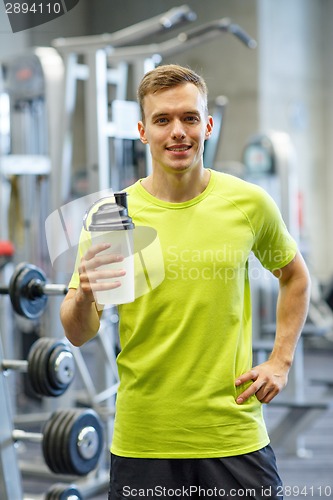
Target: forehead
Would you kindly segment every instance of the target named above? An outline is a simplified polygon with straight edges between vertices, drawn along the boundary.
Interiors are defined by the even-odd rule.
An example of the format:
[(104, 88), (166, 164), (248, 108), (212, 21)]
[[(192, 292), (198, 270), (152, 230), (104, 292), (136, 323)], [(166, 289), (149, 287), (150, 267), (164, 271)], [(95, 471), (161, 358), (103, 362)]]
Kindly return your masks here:
[(151, 93), (146, 95), (144, 99), (143, 106), (146, 118), (156, 114), (167, 114), (193, 112), (204, 113), (206, 108), (206, 102), (205, 98), (196, 86), (191, 83), (187, 83), (167, 89), (161, 90), (153, 94)]

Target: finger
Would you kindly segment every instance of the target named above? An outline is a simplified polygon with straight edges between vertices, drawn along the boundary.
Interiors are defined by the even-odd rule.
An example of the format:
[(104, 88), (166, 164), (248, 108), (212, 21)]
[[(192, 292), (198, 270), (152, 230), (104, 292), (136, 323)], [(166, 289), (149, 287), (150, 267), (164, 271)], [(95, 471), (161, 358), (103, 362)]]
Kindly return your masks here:
[(277, 384), (271, 383), (269, 385), (267, 384), (262, 387), (256, 394), (257, 399), (263, 403), (268, 403), (276, 396), (281, 392), (281, 386), (280, 388)]
[(119, 254), (114, 254), (108, 253), (106, 254), (97, 254), (94, 258), (89, 261), (88, 260), (87, 267), (90, 268), (98, 268), (98, 267), (116, 263), (121, 262), (125, 259), (124, 258), (123, 256)]
[(94, 271), (101, 266), (105, 266), (109, 264), (113, 264), (124, 261), (124, 256), (117, 254), (97, 254), (89, 260), (85, 260), (85, 258), (82, 260), (79, 269), (79, 273), (89, 272)]
[(265, 382), (262, 380), (258, 380), (258, 374), (256, 374), (255, 379), (251, 385), (246, 388), (242, 393), (237, 396), (236, 403), (241, 404), (248, 400), (251, 396), (257, 395), (258, 391), (262, 390), (264, 386)]
[(258, 389), (255, 385), (255, 383), (254, 383), (249, 387), (242, 393), (237, 397), (236, 402), (238, 404), (242, 404), (247, 401), (250, 397), (254, 396)]
[(258, 378), (258, 374), (255, 370), (251, 370), (241, 375), (236, 379), (235, 384), (237, 386), (247, 382), (256, 380)]
[(93, 293), (103, 291), (111, 290), (117, 288), (121, 286), (121, 282), (116, 280), (115, 281), (101, 282), (92, 283), (90, 288)]
[(84, 258), (87, 260), (90, 260), (95, 257), (95, 255), (111, 247), (111, 245), (107, 243), (102, 243), (104, 244), (98, 244), (90, 246), (86, 253)]
[(118, 277), (122, 277), (126, 275), (126, 271), (127, 270), (119, 268), (121, 269), (97, 269), (93, 272), (89, 273), (89, 276), (93, 274), (94, 281), (101, 280), (111, 279), (111, 280)]
[(266, 404), (270, 403), (279, 392), (280, 391), (272, 390), (267, 392), (266, 392), (264, 396), (262, 397), (258, 396), (258, 394), (256, 394), (256, 396), (261, 403)]
[(104, 281), (106, 280), (93, 282), (87, 281), (82, 281), (80, 284), (80, 288), (83, 294), (88, 298), (90, 297), (92, 301), (93, 300), (95, 299), (95, 292), (105, 291), (110, 290), (117, 288), (121, 286), (121, 282), (116, 279), (112, 281)]
[(81, 282), (83, 281), (87, 282), (87, 281), (91, 284), (98, 282), (114, 281), (114, 279), (122, 277), (126, 275), (126, 269), (95, 269), (97, 270), (92, 270), (87, 273), (81, 275), (80, 278)]

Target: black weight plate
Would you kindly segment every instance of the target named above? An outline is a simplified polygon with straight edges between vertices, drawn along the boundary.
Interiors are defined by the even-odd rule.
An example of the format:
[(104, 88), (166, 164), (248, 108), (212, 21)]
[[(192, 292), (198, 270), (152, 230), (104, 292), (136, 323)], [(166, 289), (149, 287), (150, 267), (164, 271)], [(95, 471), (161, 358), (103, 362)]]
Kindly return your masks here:
[(67, 464), (64, 462), (62, 453), (63, 447), (63, 436), (67, 421), (72, 417), (73, 410), (65, 410), (64, 413), (64, 417), (59, 421), (56, 429), (53, 434), (54, 438), (53, 442), (54, 450), (54, 458), (58, 472), (62, 474), (69, 474), (72, 472), (68, 470)]
[(48, 343), (49, 339), (45, 338), (41, 338), (35, 342), (32, 346), (29, 352), (28, 359), (28, 374), (31, 385), (33, 389), (37, 394), (41, 395), (45, 395), (44, 387), (41, 383), (41, 380), (39, 375), (39, 371), (40, 359), (43, 354), (45, 347)]
[(77, 409), (72, 409), (67, 419), (63, 423), (62, 427), (61, 432), (58, 437), (59, 439), (59, 454), (62, 465), (63, 463), (63, 468), (67, 474), (76, 474), (73, 471), (71, 462), (67, 450), (67, 445), (69, 437), (68, 429), (71, 429), (71, 424), (72, 420), (76, 418)]
[[(46, 370), (47, 370), (47, 364), (50, 352), (52, 352), (55, 343), (54, 339), (47, 338), (43, 338), (38, 340), (38, 347), (35, 355), (31, 361), (32, 365), (30, 369), (33, 375), (36, 388), (40, 395), (54, 397), (52, 396), (57, 395), (50, 385), (48, 381)], [(29, 362), (28, 369), (29, 370), (30, 363)]]
[(46, 494), (45, 500), (67, 500), (72, 497), (78, 500), (84, 500), (81, 494), (75, 485), (69, 485), (58, 483), (49, 488)]
[(56, 451), (57, 445), (57, 433), (60, 427), (62, 422), (68, 415), (68, 411), (62, 410), (58, 410), (52, 414), (50, 418), (46, 423), (44, 427), (43, 434), (42, 447), (44, 459), (47, 465), (52, 472), (57, 473), (62, 473), (61, 464), (59, 462), (59, 458)]
[(53, 397), (54, 395), (51, 387), (48, 381), (47, 372), (47, 364), (49, 356), (52, 351), (54, 347), (54, 339), (46, 339), (43, 346), (42, 351), (38, 359), (37, 372), (38, 382), (41, 388), (42, 394), (45, 396)]
[(74, 486), (67, 486), (69, 487), (65, 487), (61, 492), (60, 490), (60, 495), (58, 499), (59, 500), (67, 500), (70, 498), (74, 498), (78, 500), (83, 500), (83, 498), (81, 494), (78, 489)]
[(63, 419), (65, 415), (62, 410), (58, 410), (52, 414), (51, 418), (47, 421), (44, 427), (43, 433), (42, 448), (44, 459), (47, 465), (52, 472), (59, 473), (56, 460), (56, 456), (54, 452), (54, 444), (56, 440), (54, 436), (56, 432), (59, 422)]
[(60, 414), (58, 410), (57, 412), (52, 413), (51, 417), (45, 423), (42, 431), (43, 435), (42, 444), (42, 449), (44, 460), (49, 469), (53, 471), (55, 467), (52, 459), (54, 455), (50, 451), (50, 442), (52, 442), (51, 436), (51, 432), (52, 432), (57, 421), (57, 418), (60, 418)]
[(62, 420), (61, 425), (58, 429), (57, 436), (57, 458), (63, 474), (74, 474), (72, 469), (71, 464), (66, 453), (67, 443), (67, 432), (68, 425), (71, 421), (76, 412), (75, 408), (67, 411), (67, 416)]
[[(56, 389), (62, 389), (64, 393), (65, 391), (73, 381), (75, 367), (74, 360), (72, 352), (68, 346), (64, 342), (60, 342), (55, 348), (51, 354), (49, 358), (47, 369), (48, 377), (50, 384)], [(57, 362), (62, 353), (66, 353), (66, 354), (70, 355), (73, 361), (73, 366), (72, 368), (73, 372), (72, 376), (67, 379), (62, 381), (61, 378), (57, 372)]]
[[(102, 422), (96, 412), (90, 408), (86, 410), (77, 410), (77, 417), (71, 421), (71, 426), (67, 443), (67, 451), (73, 471), (79, 476), (86, 475), (96, 467), (102, 452), (104, 443)], [(92, 457), (88, 459), (86, 459), (81, 455), (78, 443), (80, 432), (85, 428), (91, 426), (96, 430), (96, 436), (98, 445), (96, 451)]]
[(55, 397), (59, 396), (64, 393), (64, 388), (57, 388), (51, 383), (49, 375), (49, 360), (54, 350), (62, 342), (56, 341), (53, 339), (49, 339), (48, 343), (45, 344), (45, 348), (43, 354), (39, 357), (38, 373), (40, 384), (43, 389), (45, 396), (51, 397)]
[(19, 296), (17, 292), (17, 287), (16, 283), (18, 279), (22, 272), (26, 269), (27, 263), (23, 262), (23, 263), (17, 265), (11, 277), (9, 285), (9, 294), (11, 301), (13, 307), (15, 311), (19, 310), (20, 308), (19, 300)]
[(36, 384), (35, 371), (35, 367), (39, 365), (36, 364), (36, 360), (39, 355), (39, 345), (37, 340), (32, 346), (29, 351), (29, 353), (27, 359), (28, 363), (28, 367), (27, 372), (30, 383), (33, 390), (35, 392), (38, 394), (40, 393), (40, 388), (38, 385), (38, 381)]
[(28, 284), (34, 281), (39, 281), (43, 284), (46, 283), (46, 277), (42, 270), (31, 264), (25, 263), (21, 263), (15, 270), (11, 278), (9, 286), (9, 293), (13, 308), (17, 314), (18, 314), (29, 319), (36, 319), (41, 316), (46, 306), (47, 301), (47, 297), (46, 295), (31, 297), (29, 294)]
[(46, 493), (45, 496), (45, 500), (57, 500), (59, 494), (58, 490), (57, 485), (53, 485)]

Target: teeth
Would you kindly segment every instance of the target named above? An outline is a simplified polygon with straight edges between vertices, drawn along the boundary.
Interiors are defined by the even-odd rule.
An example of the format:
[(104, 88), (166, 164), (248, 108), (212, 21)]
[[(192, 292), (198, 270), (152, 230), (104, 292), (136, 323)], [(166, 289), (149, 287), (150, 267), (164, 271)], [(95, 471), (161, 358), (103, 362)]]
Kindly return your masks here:
[(168, 148), (169, 150), (174, 151), (185, 151), (189, 149), (187, 146), (186, 147), (182, 147)]

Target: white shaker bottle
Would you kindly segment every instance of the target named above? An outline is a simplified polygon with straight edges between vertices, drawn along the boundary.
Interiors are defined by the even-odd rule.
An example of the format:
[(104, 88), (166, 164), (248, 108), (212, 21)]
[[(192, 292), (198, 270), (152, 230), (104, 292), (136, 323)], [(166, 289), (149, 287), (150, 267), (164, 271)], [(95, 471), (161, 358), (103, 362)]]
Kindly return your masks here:
[[(103, 291), (98, 291), (94, 293), (95, 299), (98, 304), (105, 305), (114, 305), (132, 302), (135, 300), (134, 273), (133, 234), (134, 224), (128, 214), (127, 203), (127, 192), (121, 192), (119, 193), (114, 193), (114, 201), (110, 198), (99, 200), (88, 210), (83, 223), (86, 230), (87, 218), (93, 207), (97, 205), (98, 209), (91, 215), (91, 222), (88, 229), (91, 232), (92, 244), (104, 243), (108, 243), (112, 246), (100, 253), (107, 253), (121, 255), (125, 258), (123, 261), (100, 266), (98, 270), (109, 269), (123, 269), (127, 272), (124, 276), (115, 278), (121, 282), (121, 286), (114, 289)], [(110, 281), (110, 279), (105, 279), (105, 281)]]

